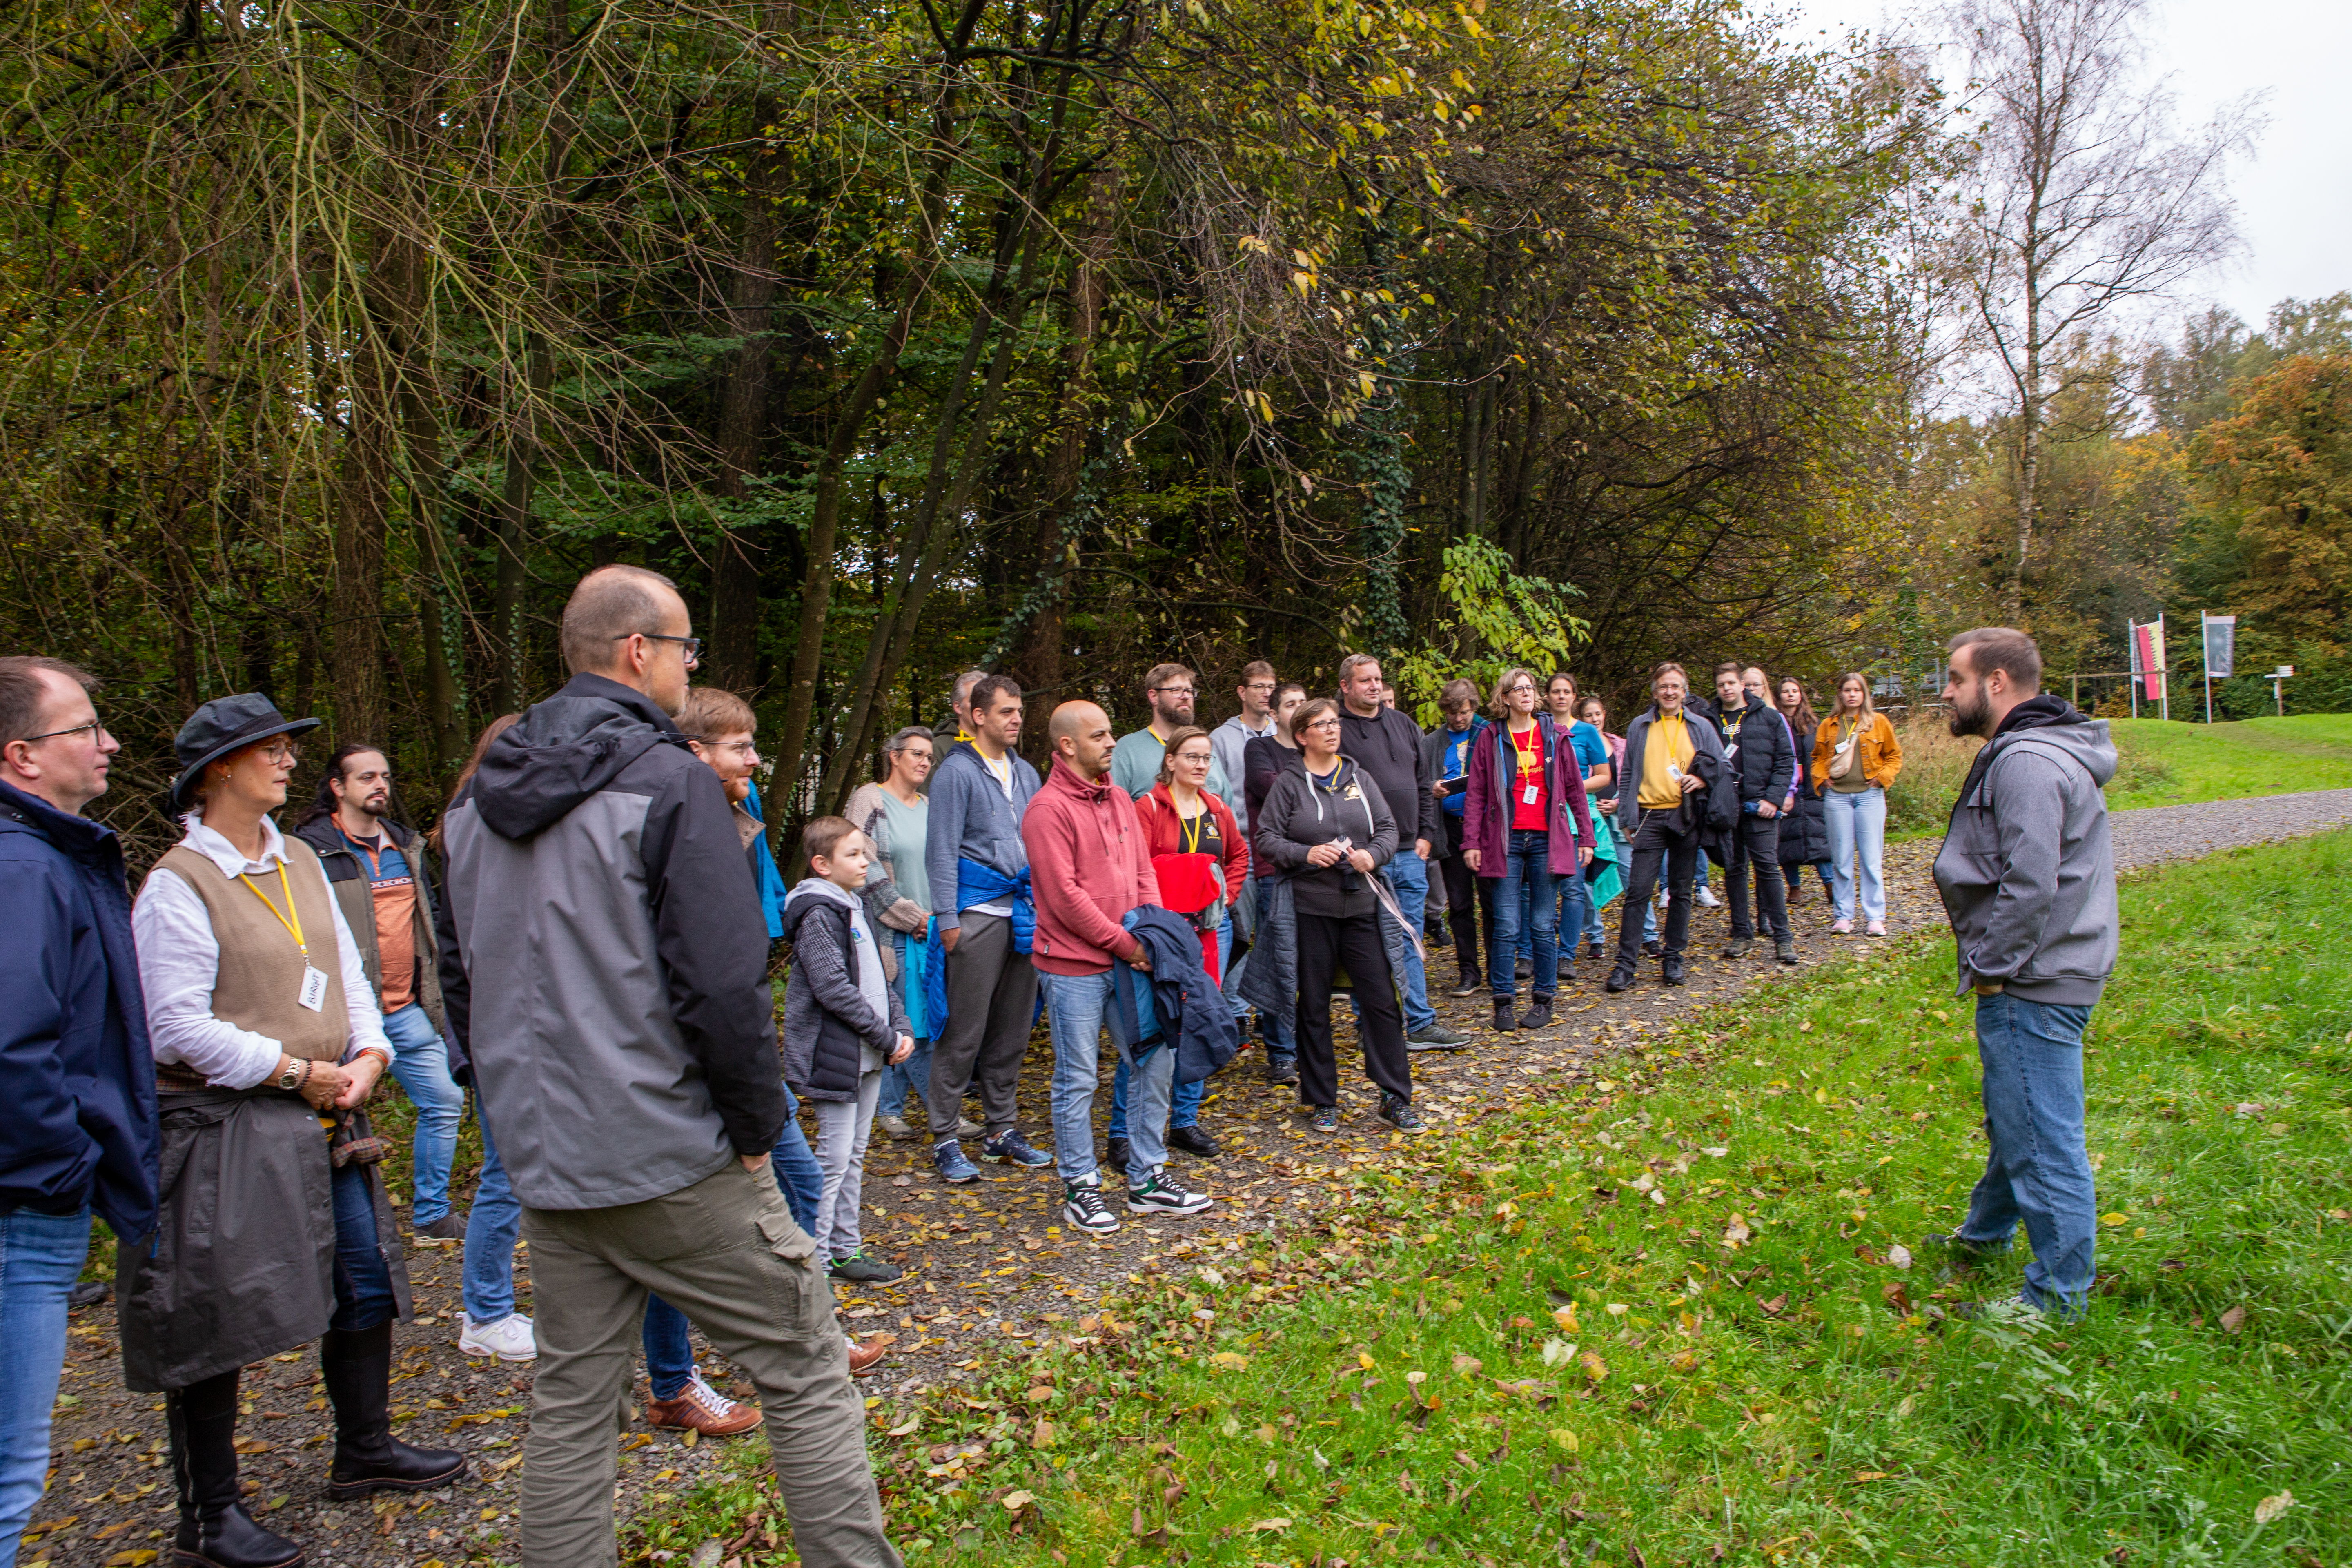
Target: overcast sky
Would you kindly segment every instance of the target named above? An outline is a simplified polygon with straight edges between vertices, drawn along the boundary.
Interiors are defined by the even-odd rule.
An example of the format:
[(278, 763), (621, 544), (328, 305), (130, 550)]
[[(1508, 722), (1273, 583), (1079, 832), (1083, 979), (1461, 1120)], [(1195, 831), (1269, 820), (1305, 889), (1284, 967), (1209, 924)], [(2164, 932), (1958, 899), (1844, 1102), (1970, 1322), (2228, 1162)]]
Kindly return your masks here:
[[(2352, 288), (2352, 4), (2345, 0), (2152, 0), (2151, 71), (2169, 78), (2182, 124), (2202, 123), (2219, 107), (2255, 91), (2268, 94), (2262, 110), (2268, 119), (2253, 160), (2233, 166), (2230, 179), (2246, 252), (2235, 265), (2217, 269), (2189, 286), (2196, 299), (2220, 302), (2258, 328), (2270, 307), (2284, 297), (2315, 298)], [(1878, 0), (1781, 0), (1801, 19), (1796, 29), (1829, 29), (1832, 38), (1853, 26), (1877, 30), (1909, 8)]]

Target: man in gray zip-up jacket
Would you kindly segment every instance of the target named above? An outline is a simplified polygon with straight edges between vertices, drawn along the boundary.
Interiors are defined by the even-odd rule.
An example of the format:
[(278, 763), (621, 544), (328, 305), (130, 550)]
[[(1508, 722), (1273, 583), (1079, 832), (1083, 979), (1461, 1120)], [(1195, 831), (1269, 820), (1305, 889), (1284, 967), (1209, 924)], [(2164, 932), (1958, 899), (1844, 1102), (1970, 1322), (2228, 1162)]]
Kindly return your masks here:
[(1953, 733), (1988, 737), (1962, 787), (1933, 869), (1956, 938), (1958, 992), (1974, 994), (1990, 1154), (1958, 1232), (1933, 1239), (1967, 1257), (2006, 1251), (2021, 1220), (2035, 1257), (2024, 1272), (2022, 1300), (2048, 1311), (2080, 1312), (2095, 1279), (2096, 1196), (2085, 1143), (2082, 1037), (2116, 957), (2119, 914), (2103, 786), (2116, 769), (2106, 721), (2088, 720), (2059, 699), (2040, 695), (2041, 657), (2030, 637), (1995, 626), (1952, 638), (1946, 691)]
[(539, 1366), (520, 1493), (523, 1568), (611, 1568), (617, 1559), (612, 1512), (616, 1428), (649, 1290), (681, 1310), (757, 1384), (794, 1544), (803, 1563), (900, 1568), (886, 1537), (840, 1328), (822, 1265), (767, 1169), (784, 1116), (761, 910), (724, 788), (675, 725), (698, 645), (684, 602), (666, 577), (624, 565), (586, 576), (565, 609), (560, 640), (573, 679), (496, 739), (445, 816), (446, 898), (467, 976), (459, 1025), (532, 1251)]
[(1021, 687), (1008, 677), (990, 674), (971, 688), (971, 739), (951, 746), (929, 781), (925, 859), (944, 960), (947, 1017), (933, 1047), (930, 1082), (924, 1093), (936, 1171), (949, 1184), (971, 1183), (979, 1175), (958, 1141), (961, 1097), (968, 1083), (978, 1088), (984, 1121), (983, 1159), (1030, 1167), (1050, 1164), (1053, 1157), (1023, 1139), (1014, 1123), (1017, 1083), (1035, 1009), (1037, 981), (1028, 955), (1034, 914), (1021, 818), (1039, 786), (1038, 773), (1015, 752), (1024, 718)]

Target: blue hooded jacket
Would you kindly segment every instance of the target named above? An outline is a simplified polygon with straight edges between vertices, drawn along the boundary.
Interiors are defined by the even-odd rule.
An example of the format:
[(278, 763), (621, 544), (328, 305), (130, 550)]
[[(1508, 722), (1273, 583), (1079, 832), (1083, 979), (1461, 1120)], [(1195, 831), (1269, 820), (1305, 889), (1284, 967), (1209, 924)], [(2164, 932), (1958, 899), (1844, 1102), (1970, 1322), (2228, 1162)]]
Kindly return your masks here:
[(62, 812), (38, 797), (0, 783), (0, 929), (8, 931), (7, 961), (0, 965), (0, 1213), (24, 1207), (68, 1215), (87, 1201), (121, 1237), (140, 1238), (153, 1227), (157, 1205), (158, 1118), (153, 1064), (132, 937), (123, 858), (116, 834), (98, 822)]

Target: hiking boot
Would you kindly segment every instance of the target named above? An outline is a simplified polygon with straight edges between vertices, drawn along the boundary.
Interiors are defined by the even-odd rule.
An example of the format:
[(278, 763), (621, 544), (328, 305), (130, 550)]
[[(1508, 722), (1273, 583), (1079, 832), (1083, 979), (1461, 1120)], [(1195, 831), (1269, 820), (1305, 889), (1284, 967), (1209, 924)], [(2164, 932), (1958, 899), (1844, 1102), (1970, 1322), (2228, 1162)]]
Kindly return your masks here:
[(1778, 963), (1785, 966), (1798, 966), (1800, 960), (1796, 947), (1792, 940), (1782, 940), (1776, 944), (1776, 958)]
[(1165, 1141), (1167, 1148), (1198, 1158), (1213, 1160), (1221, 1157), (1222, 1150), (1212, 1136), (1195, 1125), (1171, 1128)]
[(427, 1224), (413, 1227), (412, 1237), (419, 1246), (427, 1247), (463, 1243), (467, 1230), (467, 1219), (451, 1212)]
[(1313, 1110), (1309, 1124), (1313, 1131), (1322, 1133), (1336, 1133), (1339, 1127), (1338, 1110), (1336, 1106), (1317, 1106)]
[(1460, 971), (1460, 977), (1452, 994), (1456, 997), (1465, 997), (1475, 995), (1486, 987), (1486, 978), (1474, 968), (1465, 964)]
[(1535, 996), (1530, 1008), (1517, 1018), (1517, 1026), (1522, 1032), (1549, 1027), (1553, 1021), (1553, 998), (1547, 996)]
[(1142, 1187), (1130, 1187), (1126, 1204), (1130, 1214), (1185, 1216), (1196, 1215), (1210, 1207), (1214, 1200), (1206, 1194), (1191, 1192), (1165, 1177), (1164, 1168), (1153, 1170)]
[(661, 1428), (694, 1431), (702, 1437), (732, 1437), (763, 1425), (763, 1416), (758, 1409), (728, 1398), (707, 1383), (697, 1368), (677, 1395), (668, 1400), (650, 1399), (646, 1409), (648, 1425)]
[(1110, 1137), (1108, 1141), (1103, 1164), (1115, 1173), (1123, 1176), (1128, 1171), (1131, 1157), (1130, 1139), (1123, 1135)]
[(1492, 1027), (1500, 1032), (1511, 1032), (1517, 1028), (1513, 998), (1499, 997), (1494, 1000)]
[(1066, 1192), (1065, 1221), (1076, 1229), (1094, 1234), (1106, 1234), (1118, 1230), (1120, 1223), (1109, 1211), (1103, 1200), (1097, 1184), (1070, 1185)]
[(1470, 1043), (1468, 1036), (1440, 1022), (1436, 1022), (1424, 1028), (1407, 1035), (1406, 1047), (1408, 1052), (1461, 1049)]
[(864, 1283), (883, 1283), (896, 1280), (903, 1276), (903, 1270), (883, 1260), (867, 1256), (861, 1248), (858, 1252), (830, 1260), (826, 1271), (833, 1279)]
[(941, 1180), (950, 1184), (966, 1184), (977, 1180), (980, 1172), (964, 1154), (958, 1141), (950, 1139), (941, 1141), (934, 1145), (932, 1157), (936, 1171)]
[(895, 1333), (884, 1332), (874, 1335), (861, 1345), (856, 1340), (846, 1336), (848, 1369), (853, 1376), (865, 1376), (875, 1369), (898, 1338)]
[(1417, 1134), (1427, 1131), (1427, 1125), (1408, 1100), (1384, 1091), (1379, 1112), (1379, 1117), (1402, 1131)]
[(1680, 986), (1685, 984), (1686, 977), (1685, 961), (1678, 955), (1667, 957), (1661, 961), (1661, 983), (1670, 986)]
[(982, 1144), (982, 1158), (991, 1163), (1010, 1163), (1023, 1167), (1036, 1168), (1051, 1164), (1054, 1157), (1032, 1145), (1015, 1130), (1009, 1130)]
[(1720, 956), (1726, 960), (1738, 960), (1745, 957), (1753, 944), (1751, 940), (1747, 938), (1732, 938), (1721, 951)]
[(1621, 967), (1612, 970), (1604, 985), (1604, 990), (1611, 994), (1619, 994), (1630, 989), (1635, 981), (1633, 971)]

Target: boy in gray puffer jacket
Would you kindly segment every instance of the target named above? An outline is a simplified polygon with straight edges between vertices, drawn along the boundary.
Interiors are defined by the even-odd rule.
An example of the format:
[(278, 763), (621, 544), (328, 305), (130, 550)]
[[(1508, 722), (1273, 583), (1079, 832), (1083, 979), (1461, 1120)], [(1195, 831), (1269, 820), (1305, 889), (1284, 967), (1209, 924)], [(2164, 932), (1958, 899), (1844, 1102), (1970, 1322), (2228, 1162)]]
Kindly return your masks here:
[(793, 962), (787, 986), (782, 1047), (785, 1080), (816, 1110), (819, 1131), (816, 1159), (824, 1179), (814, 1234), (834, 1279), (882, 1282), (900, 1277), (899, 1268), (862, 1253), (859, 1225), (863, 1160), (875, 1114), (883, 1068), (904, 1061), (915, 1046), (904, 1004), (891, 986), (860, 896), (873, 853), (867, 839), (845, 818), (828, 816), (813, 820), (803, 832), (802, 849), (814, 873), (791, 889), (782, 914), (783, 936), (793, 943)]
[(2086, 1147), (2083, 1041), (2091, 1012), (2116, 964), (2119, 922), (2112, 849), (2102, 788), (2117, 765), (2107, 726), (2039, 691), (2041, 657), (2031, 637), (2010, 628), (1980, 628), (1952, 639), (1946, 697), (1953, 733), (1988, 737), (1957, 799), (1934, 872), (1956, 939), (1959, 993), (1974, 993), (1990, 1157), (1958, 1232), (1928, 1239), (1969, 1258), (2007, 1251), (2021, 1221), (2035, 1256), (2025, 1270), (2021, 1300), (2033, 1308), (2072, 1314), (2084, 1310), (2095, 1278), (2096, 1194)]

